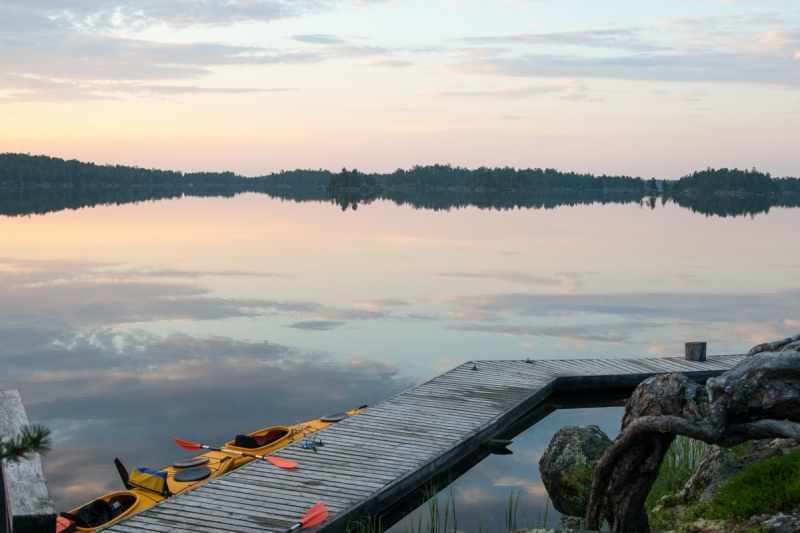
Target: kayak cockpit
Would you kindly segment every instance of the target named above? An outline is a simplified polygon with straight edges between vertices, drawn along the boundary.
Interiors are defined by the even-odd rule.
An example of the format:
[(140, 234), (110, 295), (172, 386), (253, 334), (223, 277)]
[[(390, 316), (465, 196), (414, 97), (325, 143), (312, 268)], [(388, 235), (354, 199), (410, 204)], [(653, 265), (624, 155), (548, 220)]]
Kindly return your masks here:
[(282, 441), (287, 439), (293, 431), (288, 427), (278, 426), (263, 429), (246, 435), (237, 435), (235, 439), (225, 444), (224, 448), (257, 453), (258, 450), (276, 447), (281, 447), (285, 445)]
[(156, 496), (152, 498), (135, 491), (120, 491), (108, 494), (68, 513), (61, 513), (61, 517), (75, 523), (77, 531), (84, 531), (89, 532), (144, 509), (163, 499)]

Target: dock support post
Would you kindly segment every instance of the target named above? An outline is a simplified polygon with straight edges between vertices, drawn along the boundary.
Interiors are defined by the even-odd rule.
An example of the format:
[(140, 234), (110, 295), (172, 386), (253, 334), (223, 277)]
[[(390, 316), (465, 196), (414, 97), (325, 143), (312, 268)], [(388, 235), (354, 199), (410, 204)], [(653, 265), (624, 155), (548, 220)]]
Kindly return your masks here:
[(0, 461), (0, 533), (12, 533), (11, 514), (10, 500), (6, 497), (8, 492), (5, 481), (5, 477), (3, 471), (2, 461)]
[(706, 361), (707, 343), (705, 342), (686, 342), (685, 345), (685, 359), (689, 361)]

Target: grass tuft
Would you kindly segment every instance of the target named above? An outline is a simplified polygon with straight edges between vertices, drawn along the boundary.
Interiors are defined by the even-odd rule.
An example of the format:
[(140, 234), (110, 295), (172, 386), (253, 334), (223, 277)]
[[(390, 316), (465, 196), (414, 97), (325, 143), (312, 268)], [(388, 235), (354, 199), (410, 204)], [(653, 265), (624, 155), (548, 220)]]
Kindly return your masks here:
[[(428, 520), (424, 523), (422, 513), (418, 514), (416, 524), (407, 519), (404, 529), (404, 533), (459, 533), (458, 526), (455, 496), (451, 488), (444, 494), (444, 500), (440, 501), (441, 494), (437, 494), (433, 489), (426, 492), (428, 515)], [(512, 488), (508, 501), (503, 513), (503, 524), (489, 517), (479, 516), (478, 521), (477, 533), (491, 533), (495, 531), (499, 533), (510, 533), (519, 529), (521, 524), (518, 518), (521, 514), (526, 529), (545, 528), (548, 522), (548, 513), (550, 502), (548, 498), (543, 510), (539, 509), (537, 520), (531, 525), (526, 515), (519, 506), (523, 490)], [(357, 533), (381, 533), (383, 532), (373, 529), (360, 529)], [(487, 520), (496, 524), (496, 528), (487, 526)]]
[(517, 512), (519, 503), (519, 499), (523, 491), (520, 489), (515, 496), (513, 487), (512, 488), (505, 513), (505, 532), (512, 532), (517, 530)]
[(658, 505), (665, 496), (672, 496), (681, 490), (691, 477), (708, 450), (709, 444), (683, 436), (677, 436), (666, 453), (657, 478), (653, 485), (645, 503), (645, 507), (649, 513)]

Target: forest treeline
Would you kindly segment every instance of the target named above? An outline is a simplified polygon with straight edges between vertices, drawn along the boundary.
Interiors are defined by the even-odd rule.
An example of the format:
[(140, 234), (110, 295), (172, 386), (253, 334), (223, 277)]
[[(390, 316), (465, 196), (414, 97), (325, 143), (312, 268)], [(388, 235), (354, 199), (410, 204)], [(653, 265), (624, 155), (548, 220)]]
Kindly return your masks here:
[(472, 170), (448, 165), (416, 166), (409, 170), (400, 169), (388, 174), (365, 174), (354, 170), (335, 173), (325, 170), (304, 170), (284, 171), (256, 177), (245, 177), (229, 172), (202, 172), (188, 173), (114, 165), (99, 165), (44, 156), (6, 153), (0, 155), (0, 186), (7, 188), (23, 188), (73, 187), (92, 188), (123, 187), (185, 187), (234, 186), (257, 190), (267, 187), (322, 187), (334, 190), (343, 188), (374, 189), (434, 189), (443, 187), (466, 190), (507, 190), (528, 191), (551, 190), (595, 190), (612, 189), (634, 191), (645, 189), (646, 185), (642, 178), (628, 176), (595, 176), (591, 174), (566, 173), (551, 169), (480, 168)]
[(332, 173), (325, 170), (305, 170), (285, 171), (255, 178), (244, 177), (231, 172), (197, 172), (191, 173), (115, 165), (99, 165), (45, 156), (32, 156), (24, 154), (4, 153), (0, 155), (0, 187), (21, 189), (42, 188), (89, 188), (134, 187), (154, 188), (225, 187), (256, 188), (268, 186), (326, 187)]
[(754, 168), (750, 170), (729, 169), (725, 168), (717, 169), (708, 169), (701, 171), (697, 171), (674, 182), (665, 182), (664, 192), (671, 195), (700, 194), (747, 194), (770, 195), (793, 194), (800, 193), (800, 180), (794, 177), (774, 178), (768, 173), (759, 172)]
[(568, 173), (550, 169), (481, 168), (469, 169), (447, 165), (418, 166), (385, 174), (368, 174), (346, 169), (336, 173), (325, 170), (294, 170), (247, 178), (230, 172), (202, 172), (188, 173), (114, 165), (99, 165), (44, 156), (7, 153), (0, 155), (0, 214), (16, 216), (107, 204), (117, 204), (191, 196), (229, 196), (254, 191), (289, 201), (314, 201), (331, 202), (346, 210), (381, 199), (416, 208), (442, 210), (472, 206), (483, 209), (552, 208), (562, 205), (639, 202), (654, 207), (656, 197), (708, 215), (752, 215), (768, 211), (773, 206), (800, 207), (800, 181), (796, 178), (775, 178), (755, 170), (705, 169), (672, 181), (643, 180), (639, 177)]
[[(650, 193), (658, 189), (654, 179), (646, 181), (639, 177), (584, 174), (537, 168), (517, 169), (511, 167), (470, 169), (448, 165), (416, 166), (408, 170), (400, 169), (388, 174), (368, 173), (344, 169), (336, 174), (326, 170), (302, 170), (284, 171), (256, 177), (246, 177), (230, 172), (197, 172), (191, 173), (115, 165), (100, 165), (44, 156), (6, 153), (0, 155), (0, 187), (18, 189), (72, 187), (85, 188), (140, 187), (148, 188), (233, 187), (256, 191), (268, 188), (309, 187), (331, 190), (396, 191), (445, 189), (476, 192), (509, 191), (522, 193), (545, 191), (621, 191)], [(664, 182), (664, 192), (673, 195), (702, 193), (782, 194), (800, 192), (800, 181), (796, 178), (774, 178), (757, 170), (709, 169), (683, 176), (678, 181)]]
[(517, 192), (614, 190), (634, 192), (645, 190), (647, 186), (643, 178), (626, 176), (611, 176), (560, 172), (554, 169), (516, 169), (512, 167), (494, 168), (482, 167), (475, 169), (470, 169), (448, 165), (413, 166), (410, 170), (399, 169), (389, 174), (367, 174), (352, 170), (343, 169), (340, 173), (331, 175), (327, 186), (328, 190), (351, 189), (355, 188), (367, 190), (380, 189), (386, 190), (435, 189), (447, 189), (467, 191), (513, 191)]

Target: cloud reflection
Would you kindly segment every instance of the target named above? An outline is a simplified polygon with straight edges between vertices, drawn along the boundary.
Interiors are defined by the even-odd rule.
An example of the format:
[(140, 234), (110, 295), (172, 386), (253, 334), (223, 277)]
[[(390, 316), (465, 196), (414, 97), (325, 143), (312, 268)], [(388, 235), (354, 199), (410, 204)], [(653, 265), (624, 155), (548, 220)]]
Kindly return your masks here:
[[(330, 327), (352, 320), (382, 319), (391, 316), (387, 312), (375, 309), (334, 307), (317, 302), (291, 300), (287, 301), (253, 298), (225, 298), (215, 295), (211, 289), (190, 281), (208, 277), (267, 277), (290, 278), (286, 274), (228, 270), (200, 270), (169, 268), (133, 269), (112, 263), (68, 261), (37, 261), (1, 258), (0, 266), (0, 324), (67, 324), (73, 327), (94, 327), (169, 320), (217, 320), (230, 318), (279, 314), (309, 318), (316, 322), (327, 322)], [(399, 300), (374, 301), (372, 307), (401, 305)], [(294, 327), (304, 328), (311, 321), (300, 321)], [(4, 333), (0, 325), (0, 338)]]
[(547, 317), (557, 315), (573, 315), (577, 313), (591, 313), (620, 316), (633, 319), (684, 319), (714, 321), (783, 317), (794, 313), (800, 303), (800, 290), (788, 289), (773, 292), (727, 293), (692, 292), (646, 293), (542, 294), (518, 293), (505, 293), (469, 295), (452, 295), (448, 300), (457, 308), (473, 309), (477, 308), (490, 313), (508, 313), (520, 316)]
[[(654, 328), (681, 327), (687, 329), (702, 329), (727, 341), (750, 343), (754, 341), (753, 331), (766, 338), (785, 336), (787, 321), (797, 317), (800, 306), (800, 290), (787, 289), (771, 292), (729, 293), (691, 292), (673, 293), (549, 294), (514, 293), (492, 293), (472, 295), (454, 294), (444, 298), (451, 306), (450, 313), (460, 324), (446, 326), (458, 330), (484, 332), (515, 336), (520, 335), (551, 337), (575, 341), (626, 342), (634, 340), (634, 336)], [(548, 320), (546, 324), (518, 323), (532, 318), (537, 321)]]

